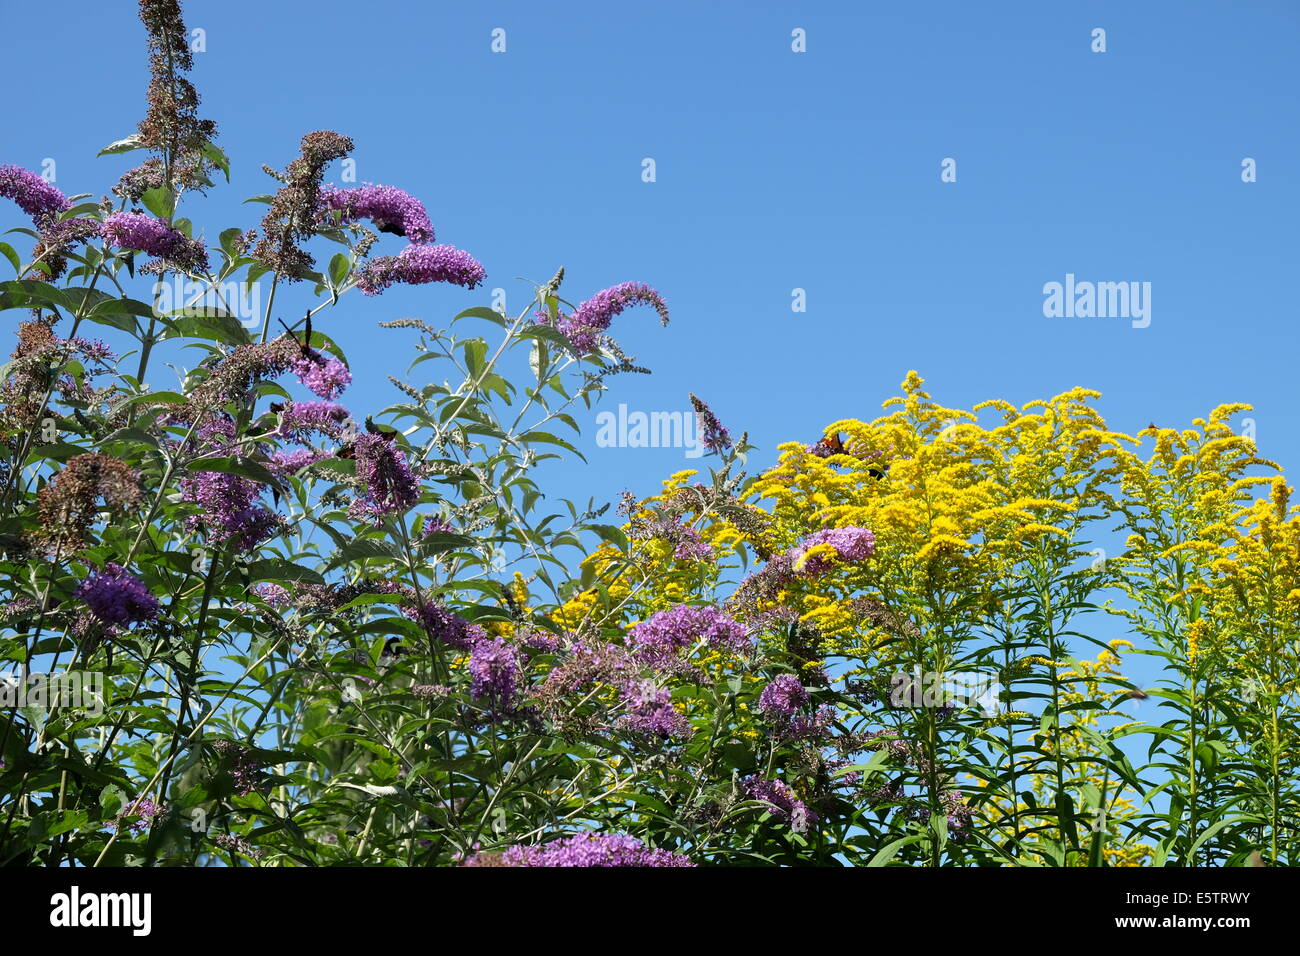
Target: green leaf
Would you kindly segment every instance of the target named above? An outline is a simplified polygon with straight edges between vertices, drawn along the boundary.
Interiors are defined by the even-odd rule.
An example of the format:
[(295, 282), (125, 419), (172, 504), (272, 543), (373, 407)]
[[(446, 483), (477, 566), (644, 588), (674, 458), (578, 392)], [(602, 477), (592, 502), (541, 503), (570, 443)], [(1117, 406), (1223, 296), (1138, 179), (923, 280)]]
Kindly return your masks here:
[(344, 282), (348, 274), (351, 264), (350, 259), (343, 253), (336, 253), (331, 259), (328, 270), (330, 279), (335, 289), (339, 288)]
[(3, 254), (10, 262), (17, 273), (21, 269), (21, 260), (18, 254), (12, 246), (5, 242), (0, 242), (0, 254)]
[(503, 316), (495, 310), (485, 307), (479, 306), (465, 310), (453, 317), (453, 322), (464, 318), (479, 318), (487, 320), (499, 326), (505, 327), (506, 322)]
[(887, 865), (902, 848), (920, 841), (924, 838), (919, 835), (913, 835), (896, 840), (888, 844), (877, 852), (866, 865), (870, 867), (881, 867)]
[(202, 149), (202, 155), (211, 162), (224, 173), (227, 182), (229, 183), (230, 179), (230, 166), (229, 159), (221, 148), (217, 146), (211, 141), (206, 141)]
[(100, 150), (97, 156), (112, 155), (121, 154), (143, 148), (143, 138), (139, 133), (135, 133), (123, 139), (119, 140)]
[(194, 472), (211, 472), (233, 474), (265, 484), (277, 484), (277, 477), (260, 463), (244, 457), (211, 457), (198, 459), (187, 463), (186, 470)]
[(170, 188), (164, 185), (144, 191), (139, 200), (147, 209), (157, 217), (169, 222), (174, 212), (175, 197)]
[(279, 559), (264, 559), (251, 562), (246, 566), (250, 581), (289, 581), (306, 582), (317, 585), (322, 585), (326, 582), (321, 575), (312, 569)]

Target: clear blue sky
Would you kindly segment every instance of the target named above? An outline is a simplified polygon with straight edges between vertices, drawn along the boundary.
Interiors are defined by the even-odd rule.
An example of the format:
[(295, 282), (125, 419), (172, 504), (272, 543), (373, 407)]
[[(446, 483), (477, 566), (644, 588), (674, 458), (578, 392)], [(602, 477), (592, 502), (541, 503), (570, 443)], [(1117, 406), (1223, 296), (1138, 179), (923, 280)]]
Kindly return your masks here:
[[(650, 282), (667, 297), (675, 321), (663, 330), (649, 310), (625, 313), (612, 331), (655, 375), (620, 379), (603, 408), (680, 409), (693, 389), (737, 432), (748, 428), (765, 464), (779, 441), (814, 438), (837, 417), (873, 417), (910, 367), (921, 371), (937, 398), (958, 407), (993, 395), (1021, 402), (1083, 384), (1104, 392), (1103, 409), (1116, 428), (1183, 423), (1225, 400), (1253, 402), (1263, 453), (1300, 468), (1295, 341), (1300, 149), (1295, 102), (1300, 51), (1300, 4), (1289, 2), (894, 3), (858, 2), (459, 3), (190, 1), (186, 21), (208, 34), (193, 75), (234, 165), (234, 180), (188, 211), (214, 241), (221, 228), (254, 225), (264, 208), (238, 202), (275, 186), (258, 167), (285, 165), (304, 131), (332, 127), (355, 138), (359, 179), (403, 186), (426, 202), (442, 240), (472, 251), (488, 268), (487, 290), (401, 289), (336, 310), (320, 324), (344, 345), (358, 382), (344, 399), (358, 413), (390, 403), (398, 333), (375, 333), (375, 321), (413, 314), (439, 324), (505, 286), (512, 310), (523, 304), (516, 275), (545, 280), (563, 263), (572, 300), (630, 278)], [(0, 137), (0, 160), (33, 168), (54, 157), (63, 191), (103, 193), (140, 154), (95, 160), (96, 149), (130, 133), (143, 113), (147, 60), (132, 2), (0, 3), (9, 107)], [(581, 441), (592, 466), (559, 469), (552, 492), (612, 499), (626, 487), (643, 493), (685, 462), (680, 451), (596, 449), (594, 411)], [(1152, 324), (1139, 330), (1125, 320), (1044, 318), (1042, 286), (1069, 273), (1086, 280), (1151, 282)], [(958, 182), (939, 182), (944, 157), (957, 159)], [(1258, 183), (1241, 182), (1242, 158), (1258, 161)], [(791, 313), (791, 289), (806, 289), (807, 313)], [(1090, 51), (1092, 28), (1107, 30), (1107, 53)], [(791, 29), (807, 30), (807, 53), (791, 52)], [(506, 29), (507, 53), (492, 54), (490, 31)], [(641, 182), (642, 158), (656, 159), (658, 182)], [(10, 206), (0, 226), (21, 224)]]

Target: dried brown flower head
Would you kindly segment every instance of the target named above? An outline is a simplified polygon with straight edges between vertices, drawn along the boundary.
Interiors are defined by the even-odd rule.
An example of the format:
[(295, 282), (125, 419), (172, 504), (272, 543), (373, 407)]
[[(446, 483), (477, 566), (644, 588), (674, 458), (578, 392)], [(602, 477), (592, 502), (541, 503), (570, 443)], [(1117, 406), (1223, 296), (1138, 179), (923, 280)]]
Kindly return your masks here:
[(207, 173), (214, 166), (204, 151), (216, 134), (215, 122), (198, 119), (199, 94), (184, 74), (194, 66), (179, 0), (140, 0), (139, 15), (149, 35), (151, 81), (148, 88), (148, 111), (139, 128), (142, 145), (162, 155), (164, 168), (170, 168), (172, 182), (198, 189), (209, 184)]
[(90, 529), (103, 507), (115, 514), (120, 514), (137, 505), (141, 496), (135, 471), (127, 463), (100, 453), (88, 453), (71, 458), (64, 467), (37, 495), (39, 526), (36, 538), (48, 550), (66, 552), (85, 543)]
[(254, 250), (253, 256), (279, 275), (291, 281), (300, 279), (311, 270), (315, 259), (298, 245), (315, 235), (324, 167), (333, 160), (345, 157), (353, 148), (352, 140), (333, 131), (315, 131), (303, 137), (300, 144), (301, 155), (288, 165), (283, 175), (267, 170), (284, 184), (276, 194), (262, 224), (264, 236)]

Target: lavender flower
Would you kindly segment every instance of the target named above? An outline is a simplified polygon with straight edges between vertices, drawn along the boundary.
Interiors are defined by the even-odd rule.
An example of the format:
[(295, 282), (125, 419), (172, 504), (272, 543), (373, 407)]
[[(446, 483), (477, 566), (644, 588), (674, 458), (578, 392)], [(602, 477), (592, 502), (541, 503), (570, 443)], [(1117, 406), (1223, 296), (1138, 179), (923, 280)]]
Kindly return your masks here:
[(767, 804), (769, 810), (773, 815), (790, 823), (791, 830), (796, 833), (805, 833), (819, 817), (808, 806), (797, 798), (791, 788), (782, 781), (764, 779), (757, 777), (750, 777), (742, 781), (742, 789), (747, 797)]
[(688, 857), (665, 850), (646, 848), (642, 842), (628, 835), (618, 834), (579, 834), (539, 846), (514, 846), (501, 853), (479, 853), (465, 862), (467, 866), (563, 867), (695, 867)]
[(142, 251), (168, 263), (173, 263), (183, 271), (204, 271), (207, 267), (207, 254), (201, 242), (189, 239), (162, 220), (144, 214), (131, 212), (119, 212), (108, 217), (103, 223), (102, 233), (106, 241), (114, 247)]
[(801, 740), (816, 744), (821, 744), (830, 738), (834, 722), (839, 718), (839, 712), (834, 706), (824, 705), (817, 709), (811, 717), (800, 715), (794, 716), (782, 732), (782, 739)]
[(668, 324), (669, 318), (667, 307), (659, 293), (644, 283), (627, 282), (602, 290), (578, 306), (571, 315), (560, 314), (557, 319), (557, 326), (579, 352), (584, 353), (594, 351), (601, 333), (608, 329), (614, 317), (630, 306), (640, 303), (651, 305), (659, 314), (664, 325)]
[(841, 528), (826, 529), (809, 534), (791, 554), (794, 571), (810, 577), (818, 577), (831, 570), (836, 560), (846, 563), (856, 563), (867, 559), (875, 553), (874, 535), (869, 529), (853, 526)]
[(273, 607), (283, 607), (291, 604), (291, 597), (288, 591), (280, 585), (272, 583), (262, 583), (253, 587), (252, 591)]
[(334, 357), (325, 357), (313, 351), (311, 356), (302, 356), (292, 364), (291, 369), (302, 384), (319, 397), (326, 399), (334, 399), (352, 382), (352, 376), (346, 365)]
[(291, 451), (275, 451), (270, 454), (267, 463), (270, 470), (281, 478), (294, 474), (312, 464), (330, 457), (330, 455), (308, 449), (298, 449)]
[(649, 736), (662, 738), (681, 737), (689, 735), (692, 729), (690, 722), (672, 704), (670, 691), (649, 681), (625, 685), (621, 696), (627, 707), (627, 712), (617, 721), (620, 728)]
[(445, 605), (426, 600), (422, 605), (406, 604), (402, 606), (401, 611), (407, 617), (420, 623), (432, 639), (457, 649), (465, 650), (488, 637), (485, 630), (481, 626), (471, 623), (448, 609)]
[(795, 676), (788, 674), (781, 674), (774, 678), (760, 693), (758, 708), (770, 719), (779, 720), (787, 720), (793, 716), (798, 709), (809, 702), (810, 698), (808, 692)]
[(702, 435), (702, 444), (707, 451), (714, 453), (719, 453), (726, 449), (731, 447), (732, 443), (728, 430), (711, 410), (708, 405), (692, 393), (689, 398), (696, 413), (698, 429)]
[(291, 402), (281, 412), (280, 433), (289, 440), (306, 444), (313, 434), (319, 433), (337, 440), (344, 432), (344, 423), (350, 419), (350, 414), (347, 409), (333, 402), (322, 401), (320, 402)]
[(238, 551), (251, 551), (276, 534), (282, 526), (282, 518), (256, 501), (264, 486), (248, 478), (221, 472), (199, 472), (181, 479), (180, 484), (183, 500), (199, 505), (200, 511), (186, 520), (190, 530), (205, 526), (211, 539), (229, 546)]
[(63, 193), (39, 175), (16, 165), (2, 165), (0, 169), (0, 196), (15, 202), (40, 228), (49, 225), (57, 214), (71, 208), (71, 203)]
[(365, 295), (376, 295), (396, 283), (417, 285), (438, 282), (447, 282), (473, 289), (486, 278), (486, 274), (481, 264), (470, 255), (449, 245), (408, 245), (398, 257), (379, 257), (371, 260), (358, 277), (357, 286)]
[(106, 563), (103, 571), (91, 574), (74, 592), (74, 596), (86, 602), (94, 614), (101, 622), (112, 625), (126, 625), (154, 620), (159, 612), (159, 603), (140, 580), (115, 563)]
[(238, 795), (246, 795), (254, 791), (260, 782), (262, 768), (250, 750), (232, 741), (223, 739), (214, 742), (213, 747), (222, 758), (233, 781), (235, 790)]
[(357, 479), (364, 484), (364, 492), (353, 504), (353, 513), (378, 519), (407, 510), (416, 503), (419, 494), (418, 483), (402, 451), (381, 435), (366, 433), (358, 436), (354, 444)]
[(516, 651), (501, 638), (493, 640), (478, 640), (471, 648), (468, 669), (472, 679), (470, 692), (473, 699), (485, 702), (494, 719), (512, 712), (520, 669)]
[(411, 243), (420, 244), (433, 242), (434, 230), (424, 205), (416, 198), (396, 187), (366, 183), (362, 186), (343, 189), (327, 186), (321, 192), (322, 211), (339, 211), (342, 223), (361, 219), (370, 219), (380, 231), (406, 237)]
[(702, 607), (680, 604), (672, 608), (657, 613), (647, 620), (634, 626), (630, 635), (635, 646), (650, 663), (661, 664), (681, 650), (689, 647), (703, 639), (710, 648), (744, 655), (752, 649), (753, 643), (745, 628), (716, 607)]
[(127, 829), (137, 832), (147, 828), (155, 818), (167, 814), (167, 808), (165, 804), (156, 804), (147, 795), (138, 798), (122, 812), (114, 826), (118, 828), (129, 819), (136, 818), (134, 822), (127, 824)]
[(432, 515), (424, 515), (424, 522), (421, 531), (421, 540), (426, 539), (434, 534), (451, 533), (454, 531), (452, 525), (441, 516)]

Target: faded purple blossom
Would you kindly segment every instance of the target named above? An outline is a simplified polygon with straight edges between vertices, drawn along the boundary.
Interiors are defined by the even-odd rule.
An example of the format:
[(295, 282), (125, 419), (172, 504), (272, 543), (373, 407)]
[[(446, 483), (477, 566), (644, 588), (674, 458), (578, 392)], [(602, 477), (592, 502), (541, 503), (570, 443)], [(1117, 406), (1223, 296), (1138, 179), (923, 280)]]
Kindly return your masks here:
[(379, 519), (408, 510), (417, 501), (419, 494), (418, 483), (402, 451), (393, 442), (378, 434), (363, 433), (353, 442), (356, 465), (356, 477), (364, 485), (364, 490), (351, 506), (354, 514)]
[(405, 616), (420, 623), (432, 639), (454, 648), (464, 650), (486, 639), (487, 633), (481, 626), (470, 622), (451, 611), (443, 604), (426, 600), (422, 605), (404, 604), (400, 610)]
[(694, 394), (690, 394), (689, 398), (696, 413), (698, 430), (702, 436), (701, 442), (706, 450), (713, 453), (719, 453), (732, 446), (732, 441), (728, 430), (706, 404)]
[(213, 747), (223, 759), (234, 786), (235, 792), (239, 795), (246, 795), (254, 791), (261, 781), (262, 768), (250, 750), (230, 740), (222, 739), (214, 742)]
[(824, 743), (831, 735), (834, 722), (839, 719), (839, 712), (834, 706), (824, 705), (817, 708), (812, 716), (796, 715), (790, 720), (783, 732), (784, 739), (801, 740), (811, 743)]
[(715, 550), (712, 545), (704, 541), (693, 527), (680, 525), (676, 543), (673, 554), (674, 559), (678, 561), (702, 561), (711, 560), (715, 554)]
[(747, 778), (742, 782), (742, 789), (747, 797), (767, 804), (770, 812), (775, 816), (789, 822), (791, 830), (796, 833), (805, 833), (819, 817), (807, 805), (798, 799), (791, 788), (782, 781), (763, 779), (755, 776)]
[(327, 186), (322, 189), (320, 199), (323, 212), (339, 211), (343, 223), (367, 218), (381, 231), (406, 237), (411, 243), (420, 244), (432, 242), (434, 238), (434, 229), (424, 205), (416, 198), (396, 187), (366, 183), (359, 187), (341, 188)]
[(624, 687), (621, 695), (627, 709), (617, 722), (620, 728), (649, 736), (665, 738), (688, 736), (693, 728), (686, 717), (672, 705), (670, 691), (666, 688), (657, 686), (651, 680), (637, 683), (630, 683)]
[(159, 259), (174, 263), (183, 268), (193, 271), (202, 271), (207, 269), (207, 254), (201, 242), (189, 239), (162, 220), (144, 214), (131, 212), (119, 212), (108, 217), (103, 223), (102, 233), (106, 241), (113, 247), (142, 251)]
[(539, 628), (525, 627), (516, 631), (517, 637), (525, 647), (545, 653), (555, 653), (560, 649), (561, 641), (558, 636)]
[(213, 843), (228, 851), (249, 857), (254, 860), (259, 859), (264, 851), (255, 847), (244, 838), (233, 834), (225, 833), (218, 833), (212, 837)]
[(577, 307), (572, 314), (560, 314), (557, 318), (557, 328), (570, 340), (577, 351), (584, 353), (594, 350), (601, 334), (607, 330), (615, 317), (629, 307), (638, 304), (650, 304), (659, 314), (663, 325), (668, 324), (669, 318), (667, 307), (659, 293), (644, 283), (626, 282), (600, 291)]
[(15, 202), (40, 227), (48, 225), (56, 215), (69, 209), (72, 204), (62, 192), (38, 174), (15, 165), (2, 165), (0, 169), (0, 196)]
[(101, 622), (112, 625), (126, 625), (153, 620), (159, 614), (159, 603), (140, 580), (115, 563), (106, 563), (103, 572), (92, 573), (75, 591), (74, 596), (85, 601), (95, 615)]
[(696, 866), (688, 857), (665, 850), (646, 848), (640, 840), (624, 834), (580, 834), (537, 846), (514, 846), (501, 853), (479, 853), (465, 862), (466, 866), (565, 867), (690, 867)]
[(481, 264), (468, 253), (448, 245), (409, 245), (397, 257), (379, 257), (371, 260), (358, 277), (357, 286), (366, 295), (376, 295), (395, 283), (418, 285), (439, 282), (445, 282), (473, 289), (487, 277)]
[(859, 563), (875, 554), (874, 534), (866, 528), (850, 526), (841, 528), (824, 529), (808, 535), (791, 554), (794, 571), (809, 577), (818, 577), (830, 571), (837, 560), (844, 563)]
[(51, 223), (40, 231), (37, 244), (34, 250), (34, 257), (43, 263), (48, 269), (51, 280), (61, 277), (67, 266), (66, 256), (78, 245), (91, 238), (101, 236), (101, 224), (95, 219), (76, 217)]
[(438, 684), (413, 684), (410, 689), (411, 694), (417, 698), (422, 700), (431, 701), (439, 700), (449, 696), (452, 692), (451, 688), (447, 686)]

